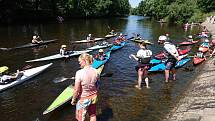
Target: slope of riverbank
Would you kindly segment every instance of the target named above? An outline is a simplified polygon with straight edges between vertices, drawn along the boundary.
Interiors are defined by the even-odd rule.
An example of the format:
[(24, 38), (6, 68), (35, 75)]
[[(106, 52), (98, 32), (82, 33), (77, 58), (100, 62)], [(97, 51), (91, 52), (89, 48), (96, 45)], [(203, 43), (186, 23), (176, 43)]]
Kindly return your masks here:
[[(203, 66), (200, 70), (198, 76), (193, 78), (192, 82), (190, 84), (187, 89), (184, 93), (183, 97), (180, 99), (178, 103), (171, 111), (167, 116), (165, 120), (166, 121), (215, 121), (215, 77), (214, 73), (215, 69), (215, 64), (214, 66), (215, 57), (208, 59), (204, 64), (199, 66)], [(201, 25), (206, 27), (212, 34), (213, 35), (215, 35), (215, 24), (210, 23), (209, 21), (206, 21)]]

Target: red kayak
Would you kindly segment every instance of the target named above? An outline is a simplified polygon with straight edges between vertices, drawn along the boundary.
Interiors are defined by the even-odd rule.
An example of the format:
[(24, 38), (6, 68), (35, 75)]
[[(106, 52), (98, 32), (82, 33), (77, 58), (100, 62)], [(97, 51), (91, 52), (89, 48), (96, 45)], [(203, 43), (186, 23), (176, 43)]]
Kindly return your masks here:
[(193, 64), (196, 65), (201, 63), (207, 59), (203, 58), (194, 57), (193, 60)]
[(198, 43), (200, 41), (198, 40), (194, 41), (191, 41), (193, 42), (187, 41), (179, 43), (180, 46), (192, 45)]
[[(183, 55), (188, 53), (191, 49), (189, 48), (190, 49), (186, 49), (182, 50), (178, 49), (177, 48), (179, 55)], [(164, 57), (164, 53), (162, 52), (160, 53), (156, 55), (155, 54), (155, 58), (159, 59), (163, 59)]]

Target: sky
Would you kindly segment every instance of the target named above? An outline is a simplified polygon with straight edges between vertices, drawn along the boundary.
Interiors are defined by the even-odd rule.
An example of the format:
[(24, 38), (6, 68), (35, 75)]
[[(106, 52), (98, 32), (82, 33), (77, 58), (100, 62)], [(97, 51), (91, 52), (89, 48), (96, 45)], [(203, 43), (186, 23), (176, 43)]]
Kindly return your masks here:
[(129, 0), (129, 1), (131, 5), (131, 7), (137, 7), (138, 5), (142, 0)]

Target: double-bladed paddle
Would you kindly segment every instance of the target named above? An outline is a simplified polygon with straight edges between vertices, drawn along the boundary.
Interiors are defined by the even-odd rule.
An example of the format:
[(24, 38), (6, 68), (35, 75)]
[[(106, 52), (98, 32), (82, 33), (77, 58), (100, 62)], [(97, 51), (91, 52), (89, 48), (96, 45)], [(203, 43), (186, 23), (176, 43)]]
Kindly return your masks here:
[[(69, 78), (63, 77), (58, 77), (53, 80), (54, 83), (58, 83), (63, 82), (67, 80), (74, 80), (76, 78), (74, 77)], [(113, 73), (104, 73), (99, 76), (101, 77), (112, 77)]]

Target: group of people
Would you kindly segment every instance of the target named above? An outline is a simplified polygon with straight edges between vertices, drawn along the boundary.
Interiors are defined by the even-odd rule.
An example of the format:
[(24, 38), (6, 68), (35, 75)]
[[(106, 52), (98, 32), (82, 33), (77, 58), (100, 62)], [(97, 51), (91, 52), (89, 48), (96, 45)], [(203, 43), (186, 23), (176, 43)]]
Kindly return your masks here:
[[(148, 69), (150, 68), (150, 62), (152, 55), (152, 51), (148, 49), (147, 48), (146, 46), (147, 44), (143, 42), (144, 43), (139, 44), (140, 48), (136, 55), (132, 54), (131, 53), (130, 58), (134, 58), (137, 62), (138, 60), (138, 65), (135, 67), (137, 72), (138, 72), (138, 76), (137, 85), (135, 85), (136, 88), (141, 89), (142, 77), (145, 77), (145, 80), (146, 88), (150, 88), (149, 85)], [(164, 54), (167, 60), (166, 59), (165, 66), (165, 82), (167, 82), (169, 81), (170, 71), (172, 71), (173, 76), (173, 80), (176, 80), (176, 73), (175, 66), (177, 61), (181, 60), (181, 59), (177, 50), (177, 48), (174, 44), (169, 41), (169, 37), (165, 35), (161, 35), (158, 39), (158, 43), (163, 45), (164, 49)]]
[(116, 39), (115, 38), (113, 44), (116, 45), (121, 45), (121, 41), (122, 42), (126, 40), (125, 36), (121, 33), (120, 34)]

